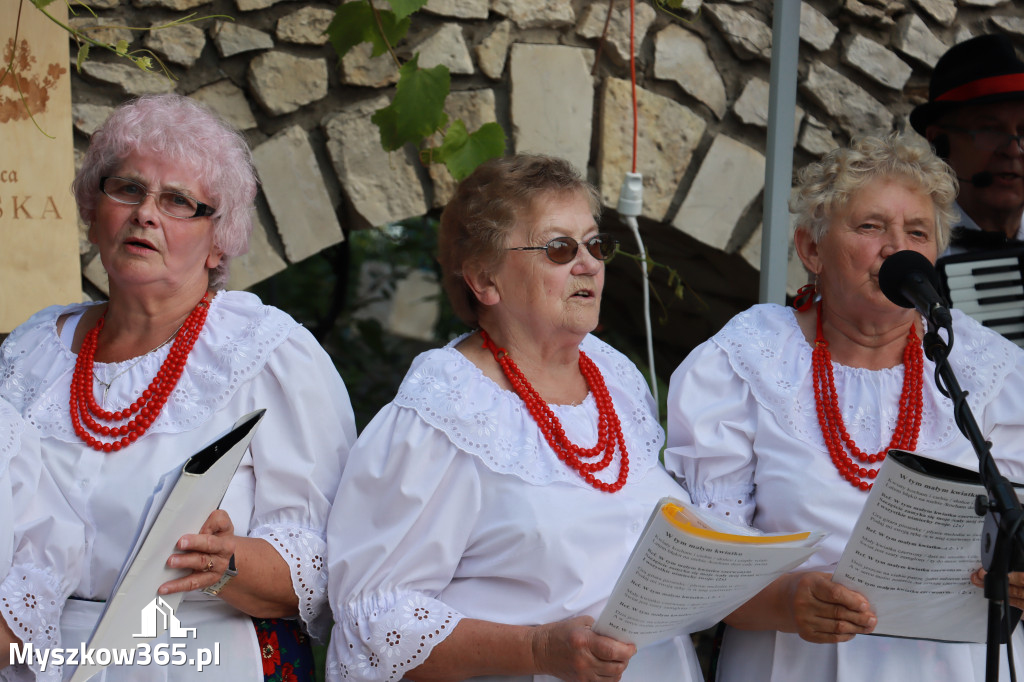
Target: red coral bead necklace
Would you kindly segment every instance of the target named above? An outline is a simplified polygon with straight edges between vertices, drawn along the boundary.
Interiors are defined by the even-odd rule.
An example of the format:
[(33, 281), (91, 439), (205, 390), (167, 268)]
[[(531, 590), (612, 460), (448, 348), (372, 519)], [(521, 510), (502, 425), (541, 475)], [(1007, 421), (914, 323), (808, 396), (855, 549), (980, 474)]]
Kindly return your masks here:
[[(882, 461), (890, 449), (913, 451), (916, 447), (921, 425), (923, 398), (923, 350), (914, 325), (911, 325), (903, 355), (904, 377), (896, 426), (889, 445), (878, 453), (867, 454), (857, 447), (845, 428), (835, 387), (829, 343), (824, 339), (822, 327), (822, 307), (819, 299), (817, 307), (816, 338), (812, 356), (814, 394), (819, 424), (832, 461), (841, 475), (857, 489), (869, 491), (873, 485), (867, 479), (875, 479), (879, 469), (864, 467), (860, 464), (874, 464)], [(847, 450), (860, 462), (855, 462)]]
[[(96, 326), (86, 334), (77, 357), (70, 392), (70, 414), (75, 433), (91, 448), (104, 452), (118, 451), (134, 442), (145, 433), (156, 419), (179, 380), (191, 351), (204, 325), (210, 305), (210, 299), (208, 291), (188, 316), (175, 336), (170, 351), (153, 380), (136, 401), (123, 410), (111, 412), (104, 409), (96, 402), (93, 390), (93, 369), (99, 334), (104, 324), (105, 314), (97, 321)], [(101, 424), (96, 418), (108, 422), (123, 422), (138, 412), (135, 417), (117, 427)], [(112, 441), (102, 441), (92, 433), (116, 439)]]
[[(629, 468), (629, 459), (622, 432), (621, 425), (602, 375), (596, 365), (583, 351), (579, 350), (579, 367), (590, 391), (594, 396), (598, 411), (598, 440), (595, 446), (585, 449), (574, 444), (566, 436), (559, 420), (547, 404), (534, 389), (504, 348), (498, 347), (484, 329), (479, 329), (484, 348), (490, 350), (516, 392), (526, 405), (528, 410), (558, 458), (580, 474), (590, 485), (599, 490), (612, 493), (621, 489), (626, 484)], [(592, 473), (605, 470), (611, 463), (617, 445), (621, 455), (620, 471), (615, 483), (605, 483), (595, 477)], [(600, 460), (592, 459), (604, 453)]]

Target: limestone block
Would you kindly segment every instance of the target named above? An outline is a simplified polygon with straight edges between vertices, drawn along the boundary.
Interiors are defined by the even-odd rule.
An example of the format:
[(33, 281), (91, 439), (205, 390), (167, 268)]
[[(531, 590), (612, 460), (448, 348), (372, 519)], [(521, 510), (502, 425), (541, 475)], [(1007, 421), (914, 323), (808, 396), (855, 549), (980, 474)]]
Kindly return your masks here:
[(326, 188), (313, 149), (305, 132), (300, 126), (291, 126), (255, 148), (252, 153), (262, 184), (262, 189), (275, 220), (289, 261), (297, 262), (345, 239)]
[(801, 9), (799, 34), (801, 39), (820, 52), (828, 49), (832, 45), (838, 30), (826, 16), (806, 2), (801, 2)]
[(800, 148), (815, 156), (821, 156), (838, 147), (839, 145), (826, 125), (812, 116), (808, 114), (803, 132), (799, 139)]
[(229, 266), (229, 277), (225, 288), (233, 290), (243, 290), (276, 274), (287, 267), (287, 263), (274, 249), (271, 245), (266, 227), (255, 213), (253, 217), (254, 226), (250, 240), (248, 252), (231, 260)]
[(83, 33), (89, 38), (102, 42), (115, 45), (122, 40), (131, 43), (135, 37), (132, 31), (126, 28), (123, 20), (110, 18), (86, 16), (71, 17), (68, 23), (73, 28)]
[(714, 139), (680, 208), (672, 223), (674, 227), (706, 244), (723, 250), (733, 238), (737, 223), (764, 188), (765, 157), (759, 152), (725, 135), (718, 135)]
[(327, 136), (327, 148), (337, 175), (355, 211), (370, 224), (376, 226), (410, 217), (424, 215), (428, 209), (423, 188), (417, 175), (415, 162), (403, 151), (388, 154), (381, 148), (378, 128), (369, 120), (374, 111), (389, 105), (386, 95), (368, 101), (357, 103), (326, 119), (323, 123)]
[(1009, 0), (960, 0), (960, 5), (967, 7), (995, 7), (1007, 4), (1011, 1)]
[(221, 57), (228, 57), (248, 51), (271, 49), (274, 45), (273, 40), (269, 34), (250, 27), (232, 22), (222, 21), (216, 23), (211, 31), (214, 43)]
[(992, 25), (1004, 32), (1016, 35), (1020, 37), (1024, 37), (1024, 17), (1000, 16), (993, 16), (989, 18)]
[(239, 10), (243, 12), (265, 9), (274, 5), (282, 1), (283, 0), (235, 0)]
[(719, 120), (726, 112), (726, 92), (723, 80), (708, 52), (704, 41), (698, 36), (673, 23), (655, 35), (655, 53), (654, 74), (656, 78), (675, 81), (689, 94), (707, 105)]
[(939, 59), (947, 50), (947, 46), (938, 38), (934, 35), (922, 19), (915, 14), (908, 14), (899, 20), (892, 45), (906, 56), (929, 68), (933, 68)]
[(868, 76), (875, 81), (887, 87), (901, 91), (912, 73), (913, 69), (892, 52), (882, 45), (861, 35), (855, 35), (846, 46), (842, 54), (843, 61)]
[(756, 270), (760, 271), (761, 267), (761, 256), (763, 248), (763, 224), (758, 224), (757, 228), (744, 245), (739, 249), (738, 254), (752, 267)]
[[(619, 3), (614, 6), (606, 37), (606, 51), (619, 65), (628, 65), (630, 57), (630, 12), (628, 3)], [(584, 38), (595, 39), (602, 37), (608, 14), (608, 3), (595, 2), (587, 5), (582, 17), (576, 29), (576, 33)], [(634, 42), (637, 53), (651, 25), (657, 16), (656, 12), (648, 3), (637, 3), (634, 24), (635, 29)]]
[(106, 120), (113, 111), (114, 107), (84, 103), (76, 103), (72, 105), (73, 124), (75, 129), (87, 136), (91, 136)]
[(500, 79), (506, 64), (509, 46), (511, 42), (511, 35), (512, 21), (505, 20), (500, 22), (492, 32), (478, 45), (474, 49), (479, 67), (486, 76), (495, 80)]
[(475, 71), (473, 63), (460, 23), (446, 23), (411, 47), (411, 51), (420, 53), (418, 63), (421, 68), (432, 68), (439, 65), (445, 65), (451, 74), (471, 74)]
[(434, 14), (462, 19), (487, 19), (489, 12), (489, 0), (429, 0), (422, 9)]
[(99, 255), (97, 253), (87, 264), (83, 269), (82, 273), (84, 277), (105, 295), (109, 295), (109, 282), (107, 273), (102, 263)]
[[(146, 47), (161, 55), (167, 60), (173, 63), (188, 67), (193, 65), (199, 58), (206, 44), (206, 35), (202, 29), (192, 24), (184, 24), (156, 30), (150, 30), (147, 34), (144, 42)], [(151, 27), (161, 26), (164, 22), (154, 22)]]
[(325, 31), (334, 17), (335, 13), (333, 9), (310, 7), (303, 7), (278, 19), (275, 33), (278, 40), (297, 44), (316, 45), (324, 45), (329, 41)]
[(387, 53), (372, 57), (372, 46), (368, 43), (360, 43), (349, 50), (341, 60), (341, 79), (344, 84), (381, 88), (399, 81), (399, 70), (391, 56)]
[(857, 84), (824, 64), (816, 62), (811, 64), (806, 80), (803, 84), (803, 90), (833, 118), (849, 136), (865, 133), (877, 134), (889, 132), (892, 128), (893, 116), (888, 109)]
[(434, 341), (434, 330), (440, 317), (440, 307), (439, 302), (442, 295), (441, 287), (435, 272), (419, 269), (414, 269), (397, 282), (391, 301), (387, 327), (393, 333), (400, 336), (426, 341)]
[(521, 29), (538, 28), (553, 28), (569, 26), (575, 23), (575, 13), (573, 9), (571, 0), (491, 0), (491, 10), (512, 20)]
[[(659, 222), (665, 221), (668, 209), (706, 128), (706, 121), (688, 108), (671, 99), (638, 87), (637, 92), (639, 118), (637, 168), (643, 177), (643, 216)], [(632, 169), (632, 151), (633, 125), (630, 81), (621, 79), (607, 78), (601, 96), (601, 106), (598, 163), (602, 204), (616, 208), (625, 174)]]
[(705, 4), (704, 7), (716, 27), (737, 56), (744, 60), (759, 58), (769, 62), (771, 58), (772, 36), (771, 27), (747, 11), (720, 3), (718, 4)]
[[(458, 119), (464, 122), (468, 131), (473, 132), (485, 123), (496, 122), (495, 91), (488, 89), (451, 92), (445, 103), (445, 111), (451, 121)], [(442, 207), (447, 204), (454, 192), (456, 183), (444, 164), (434, 163), (429, 165), (429, 172), (434, 184), (433, 207)], [(433, 147), (439, 145), (443, 138), (437, 133), (430, 142)]]
[(891, 29), (895, 24), (888, 7), (888, 3), (883, 0), (871, 0), (871, 5), (859, 0), (845, 0), (843, 7), (844, 11), (861, 22), (883, 29)]
[[(514, 44), (511, 52), (510, 75), (510, 111), (516, 152), (538, 152), (561, 157), (572, 163), (585, 177), (589, 161), (593, 113), (594, 85), (585, 54), (590, 50), (566, 46)], [(538, 73), (546, 74), (544, 78), (537, 78)]]
[(194, 91), (190, 96), (208, 106), (216, 112), (230, 124), (240, 130), (247, 130), (258, 126), (244, 92), (228, 79), (223, 79)]
[(328, 85), (328, 73), (325, 58), (305, 58), (278, 51), (273, 51), (259, 55), (250, 62), (248, 73), (248, 80), (253, 94), (262, 107), (269, 113), (276, 116), (292, 112), (307, 104), (320, 100), (326, 96)]
[(136, 7), (142, 8), (153, 7), (157, 7), (177, 11), (183, 11), (188, 10), (209, 2), (211, 0), (133, 0), (132, 4)]
[(166, 77), (162, 71), (147, 72), (124, 60), (111, 63), (99, 62), (90, 58), (83, 63), (82, 71), (87, 76), (98, 81), (119, 86), (129, 95), (136, 96), (147, 94), (167, 93), (175, 91), (175, 83)]
[(974, 37), (974, 33), (966, 26), (962, 25), (958, 25), (956, 35), (953, 44), (964, 42)]
[(930, 17), (935, 21), (945, 26), (950, 26), (956, 18), (957, 10), (955, 0), (913, 0), (916, 5)]
[(89, 0), (88, 5), (94, 9), (113, 9), (119, 7), (123, 0)]
[(703, 0), (683, 0), (677, 9), (692, 15), (701, 10), (703, 4)]
[[(759, 78), (753, 77), (746, 84), (740, 96), (734, 104), (733, 110), (742, 122), (748, 124), (767, 129), (769, 117), (769, 83)], [(797, 106), (795, 111), (794, 122), (794, 140), (797, 136), (805, 113), (801, 107)]]

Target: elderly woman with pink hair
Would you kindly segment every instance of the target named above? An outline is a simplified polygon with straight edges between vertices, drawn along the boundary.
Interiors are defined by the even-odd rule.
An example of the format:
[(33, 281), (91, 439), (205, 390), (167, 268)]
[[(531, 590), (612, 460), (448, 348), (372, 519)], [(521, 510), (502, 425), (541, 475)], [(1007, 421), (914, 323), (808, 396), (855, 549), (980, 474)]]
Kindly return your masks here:
[[(261, 407), (267, 412), (220, 505), (195, 534), (184, 535), (168, 553), (167, 565), (182, 570), (182, 577), (162, 585), (160, 594), (187, 592), (175, 614), (183, 626), (196, 629), (197, 639), (182, 640), (191, 659), (195, 648), (219, 646), (219, 665), (204, 671), (210, 678), (228, 680), (313, 679), (308, 637), (325, 640), (330, 628), (324, 564), (326, 519), (356, 427), (347, 392), (327, 354), (297, 321), (248, 293), (223, 291), (230, 259), (246, 251), (257, 182), (249, 149), (241, 135), (196, 101), (176, 95), (144, 97), (119, 107), (94, 135), (73, 186), (79, 210), (109, 278), (109, 301), (43, 309), (12, 333), (0, 350), (0, 391), (40, 433), (42, 458), (66, 498), (85, 524), (85, 566), (60, 621), (65, 648), (87, 641), (131, 548), (138, 524), (162, 476), (227, 431), (240, 416)], [(197, 674), (189, 666), (108, 666), (106, 680), (177, 680)]]

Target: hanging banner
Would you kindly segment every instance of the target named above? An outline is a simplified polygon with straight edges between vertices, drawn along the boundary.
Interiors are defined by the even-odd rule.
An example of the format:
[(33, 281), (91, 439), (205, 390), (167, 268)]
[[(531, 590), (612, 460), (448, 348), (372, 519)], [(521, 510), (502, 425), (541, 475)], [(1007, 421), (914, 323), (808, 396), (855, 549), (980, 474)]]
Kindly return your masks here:
[[(43, 306), (82, 300), (76, 207), (70, 189), (74, 171), (68, 36), (28, 0), (0, 1), (0, 47), (3, 51), (0, 66), (0, 334), (7, 333)], [(45, 10), (66, 24), (68, 11), (64, 1), (48, 3)]]

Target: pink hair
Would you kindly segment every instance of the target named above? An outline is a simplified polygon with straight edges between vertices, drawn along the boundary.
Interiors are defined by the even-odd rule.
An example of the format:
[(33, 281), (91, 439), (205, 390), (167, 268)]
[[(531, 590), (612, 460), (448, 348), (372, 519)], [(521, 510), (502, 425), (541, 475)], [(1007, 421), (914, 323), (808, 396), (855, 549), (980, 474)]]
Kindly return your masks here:
[(122, 160), (131, 153), (157, 154), (195, 170), (195, 179), (216, 210), (212, 218), (214, 222), (214, 243), (224, 253), (221, 262), (210, 274), (210, 287), (222, 288), (227, 279), (230, 258), (246, 253), (252, 228), (252, 207), (258, 184), (250, 149), (240, 133), (199, 102), (177, 94), (143, 96), (119, 106), (93, 135), (88, 149), (72, 186), (81, 218), (88, 224), (93, 220), (100, 193), (100, 178), (112, 174)]

